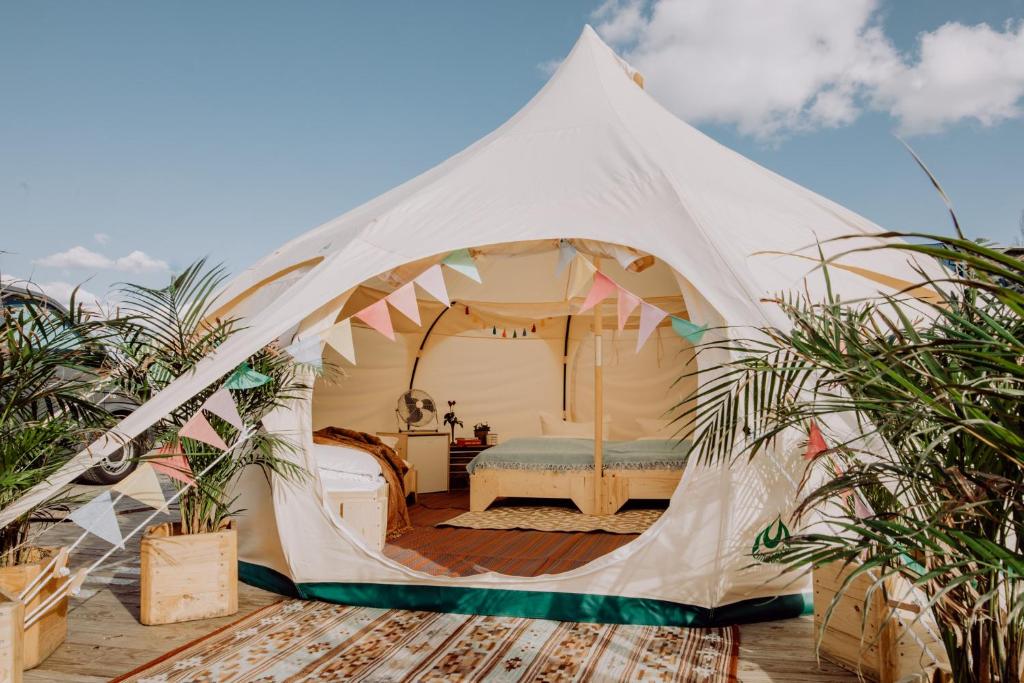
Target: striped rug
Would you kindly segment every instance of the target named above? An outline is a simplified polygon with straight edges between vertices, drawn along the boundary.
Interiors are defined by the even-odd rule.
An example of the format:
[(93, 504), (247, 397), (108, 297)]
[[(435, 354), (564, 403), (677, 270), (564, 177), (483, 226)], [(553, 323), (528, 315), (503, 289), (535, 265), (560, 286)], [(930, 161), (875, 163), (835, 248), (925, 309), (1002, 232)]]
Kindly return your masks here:
[(438, 523), (437, 526), (463, 527), (477, 529), (507, 530), (512, 529), (551, 532), (593, 532), (600, 531), (616, 534), (641, 534), (660, 518), (664, 511), (659, 509), (631, 509), (612, 515), (588, 515), (572, 509), (552, 506), (501, 506), (482, 511), (468, 512)]
[(342, 606), (325, 603), (290, 600), (276, 603), (117, 680), (138, 683), (205, 683), (349, 681), (427, 682), (431, 681), (558, 682), (588, 681), (613, 682), (639, 681), (719, 683), (736, 680), (738, 657), (738, 632), (736, 628), (709, 629), (608, 625)]

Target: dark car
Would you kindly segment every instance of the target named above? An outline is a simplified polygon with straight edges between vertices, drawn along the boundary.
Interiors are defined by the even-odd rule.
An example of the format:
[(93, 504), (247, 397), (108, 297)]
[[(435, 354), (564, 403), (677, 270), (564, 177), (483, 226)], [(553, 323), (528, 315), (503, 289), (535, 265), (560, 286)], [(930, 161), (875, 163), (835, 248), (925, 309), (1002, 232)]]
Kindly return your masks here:
[[(148, 434), (143, 434), (109, 456), (79, 477), (78, 481), (84, 483), (109, 485), (117, 483), (129, 475), (138, 466), (138, 456), (145, 454), (152, 447), (152, 440)], [(13, 308), (30, 304), (36, 307), (48, 308), (63, 315), (68, 315), (67, 307), (54, 299), (37, 291), (31, 291), (20, 286), (4, 283), (0, 290), (0, 305), (4, 308)], [(131, 413), (139, 406), (131, 397), (113, 393), (97, 392), (89, 397), (119, 421)]]

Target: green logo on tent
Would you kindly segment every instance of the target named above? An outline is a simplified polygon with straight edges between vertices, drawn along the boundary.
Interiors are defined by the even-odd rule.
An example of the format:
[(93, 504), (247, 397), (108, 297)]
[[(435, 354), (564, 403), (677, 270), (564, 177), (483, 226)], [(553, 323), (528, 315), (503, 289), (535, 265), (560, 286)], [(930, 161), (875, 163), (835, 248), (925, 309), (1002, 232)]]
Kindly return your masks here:
[(755, 539), (751, 553), (756, 559), (761, 559), (773, 551), (784, 541), (790, 539), (790, 533), (780, 516), (779, 516), (759, 533)]

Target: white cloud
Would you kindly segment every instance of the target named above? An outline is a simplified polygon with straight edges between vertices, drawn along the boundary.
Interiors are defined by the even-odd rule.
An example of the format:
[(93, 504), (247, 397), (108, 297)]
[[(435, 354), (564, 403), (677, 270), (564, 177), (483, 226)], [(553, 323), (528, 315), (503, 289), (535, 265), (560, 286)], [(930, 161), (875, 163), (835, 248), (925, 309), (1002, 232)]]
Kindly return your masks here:
[(154, 272), (163, 272), (169, 270), (169, 266), (165, 261), (151, 257), (144, 252), (137, 250), (117, 259), (112, 259), (106, 256), (79, 245), (71, 248), (63, 252), (59, 252), (34, 261), (36, 265), (55, 268), (68, 269), (113, 270), (133, 273)]
[(106, 256), (90, 250), (82, 246), (75, 246), (65, 251), (52, 254), (41, 259), (36, 259), (34, 263), (41, 266), (67, 269), (74, 268), (92, 269), (99, 270), (109, 269), (114, 266), (114, 262)]
[(153, 258), (141, 251), (136, 250), (126, 256), (119, 258), (115, 261), (115, 269), (132, 273), (153, 272), (161, 272), (169, 270), (169, 265), (165, 261)]
[(909, 133), (928, 133), (940, 131), (948, 125), (964, 119), (972, 119), (987, 127), (1022, 115), (1021, 100), (1024, 95), (1024, 20), (1007, 24), (1002, 32), (985, 25), (967, 26), (957, 23), (947, 23), (934, 31), (920, 35), (920, 56), (915, 64), (905, 66), (897, 76), (880, 84), (875, 95), (875, 103), (888, 111), (901, 122), (902, 131)]
[(647, 86), (666, 106), (693, 123), (712, 122), (733, 124), (743, 133), (767, 140), (796, 131), (848, 125), (867, 109), (888, 111), (907, 133), (934, 132), (960, 120), (973, 119), (987, 126), (1022, 115), (1020, 101), (1024, 94), (1024, 30), (1021, 23), (1006, 25), (1001, 32), (983, 24), (972, 26), (952, 23), (920, 36), (917, 56), (898, 51), (885, 33), (878, 0), (609, 0), (593, 14), (599, 32), (645, 75)]
[(94, 240), (100, 245), (104, 245), (108, 243), (110, 239), (110, 235), (102, 232), (98, 232), (93, 235)]
[(82, 304), (91, 309), (97, 309), (101, 308), (100, 298), (93, 293), (79, 286), (63, 281), (53, 281), (49, 282), (41, 282), (37, 283), (33, 282), (30, 288), (40, 290), (45, 294), (66, 306), (69, 304), (72, 291), (78, 286), (78, 291), (76, 295), (77, 302)]

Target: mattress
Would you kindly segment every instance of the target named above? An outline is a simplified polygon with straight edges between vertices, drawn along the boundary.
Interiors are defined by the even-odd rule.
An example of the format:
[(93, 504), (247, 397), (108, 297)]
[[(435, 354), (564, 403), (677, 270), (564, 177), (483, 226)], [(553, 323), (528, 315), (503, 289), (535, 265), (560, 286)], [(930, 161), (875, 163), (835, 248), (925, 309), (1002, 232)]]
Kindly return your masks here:
[[(563, 470), (593, 470), (593, 440), (580, 438), (526, 437), (512, 439), (481, 452), (467, 466), (467, 471), (471, 474), (480, 469)], [(691, 449), (691, 440), (677, 440), (644, 439), (635, 441), (603, 441), (603, 468), (609, 470), (684, 469)]]
[(374, 479), (336, 472), (329, 470), (320, 469), (319, 474), (322, 485), (326, 493), (353, 492), (372, 492), (387, 487), (387, 482), (380, 476)]
[(374, 481), (382, 478), (380, 463), (370, 454), (359, 449), (340, 445), (314, 444), (312, 450), (313, 458), (321, 472), (331, 472)]

